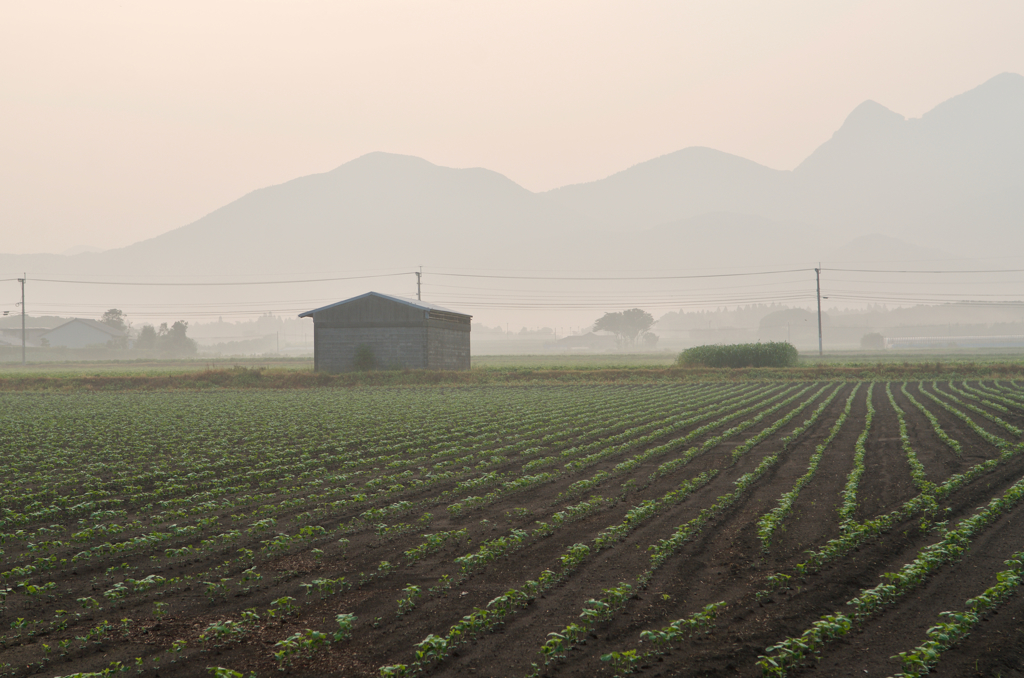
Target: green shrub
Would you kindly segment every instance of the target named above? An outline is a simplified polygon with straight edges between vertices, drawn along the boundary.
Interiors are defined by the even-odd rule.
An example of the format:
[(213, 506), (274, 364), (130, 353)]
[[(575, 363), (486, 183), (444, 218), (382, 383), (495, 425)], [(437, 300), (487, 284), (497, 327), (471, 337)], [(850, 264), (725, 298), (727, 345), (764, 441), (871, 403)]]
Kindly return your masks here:
[(377, 361), (373, 349), (369, 346), (365, 344), (361, 344), (356, 348), (353, 367), (357, 371), (367, 371), (374, 370), (377, 365)]
[(726, 367), (738, 368), (743, 367), (784, 367), (797, 365), (798, 353), (795, 347), (787, 342), (767, 342), (729, 345), (707, 345), (694, 347), (683, 351), (677, 360), (677, 364), (683, 366)]

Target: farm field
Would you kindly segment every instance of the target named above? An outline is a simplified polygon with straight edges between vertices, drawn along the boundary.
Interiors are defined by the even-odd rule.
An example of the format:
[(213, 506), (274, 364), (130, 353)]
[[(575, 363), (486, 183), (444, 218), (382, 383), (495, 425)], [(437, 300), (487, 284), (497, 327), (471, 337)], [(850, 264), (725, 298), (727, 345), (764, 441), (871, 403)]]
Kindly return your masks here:
[(0, 363), (0, 377), (19, 375), (73, 376), (82, 374), (123, 375), (162, 375), (234, 368), (312, 371), (313, 363), (311, 358), (291, 358), (276, 356), (217, 358), (161, 359), (144, 360), (140, 359), (102, 360), (30, 361), (26, 364), (20, 363), (20, 353), (15, 360)]
[[(0, 378), (23, 375), (69, 376), (87, 374), (126, 375), (161, 375), (238, 368), (301, 371), (313, 371), (312, 356), (287, 357), (273, 354), (249, 356), (143, 359), (123, 357), (119, 359), (75, 359), (71, 350), (61, 359), (32, 356), (27, 364), (21, 364), (20, 348), (8, 348), (7, 355), (0, 351)], [(949, 367), (1006, 365), (1019, 367), (1024, 361), (1024, 354), (1018, 349), (916, 349), (901, 351), (829, 351), (820, 357), (816, 351), (800, 353), (801, 366), (836, 366), (919, 365), (939, 362)], [(577, 354), (551, 353), (517, 354), (472, 354), (473, 370), (544, 369), (575, 370), (629, 369), (658, 369), (674, 365), (679, 351), (662, 350), (642, 353), (615, 353)]]
[(809, 676), (917, 675), (933, 664), (938, 676), (1022, 675), (1024, 596), (1016, 589), (1024, 570), (1024, 383), (1006, 380), (761, 382), (582, 384), (115, 393), (0, 393), (0, 510), (0, 676), (138, 675), (539, 676)]

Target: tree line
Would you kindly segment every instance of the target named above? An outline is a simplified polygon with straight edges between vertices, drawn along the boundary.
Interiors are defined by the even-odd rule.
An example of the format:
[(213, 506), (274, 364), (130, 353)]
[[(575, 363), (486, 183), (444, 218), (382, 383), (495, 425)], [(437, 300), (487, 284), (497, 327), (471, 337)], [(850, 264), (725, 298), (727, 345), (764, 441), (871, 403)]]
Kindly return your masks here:
[(150, 324), (144, 324), (137, 332), (127, 320), (127, 316), (121, 309), (111, 308), (102, 315), (100, 322), (121, 331), (123, 335), (108, 342), (109, 346), (113, 348), (145, 350), (157, 350), (161, 352), (176, 355), (194, 355), (198, 349), (196, 341), (187, 336), (188, 323), (180, 319), (172, 324), (162, 323), (157, 328)]

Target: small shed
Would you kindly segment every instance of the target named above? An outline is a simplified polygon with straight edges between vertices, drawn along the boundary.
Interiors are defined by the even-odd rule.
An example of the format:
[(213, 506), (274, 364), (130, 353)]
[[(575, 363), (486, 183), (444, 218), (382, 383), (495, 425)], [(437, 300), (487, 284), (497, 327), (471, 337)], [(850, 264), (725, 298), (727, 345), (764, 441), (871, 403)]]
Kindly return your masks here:
[(104, 346), (111, 340), (125, 338), (125, 332), (105, 324), (91, 319), (73, 318), (67, 322), (40, 335), (38, 341), (46, 340), (47, 344), (52, 347), (83, 348), (94, 346)]
[(468, 370), (470, 366), (470, 346), (471, 316), (422, 301), (369, 292), (365, 294), (300, 314), (301, 318), (312, 317), (314, 324), (314, 367), (316, 371), (338, 372), (355, 370), (357, 355), (364, 360), (369, 356), (377, 367), (386, 369), (403, 368), (441, 370)]

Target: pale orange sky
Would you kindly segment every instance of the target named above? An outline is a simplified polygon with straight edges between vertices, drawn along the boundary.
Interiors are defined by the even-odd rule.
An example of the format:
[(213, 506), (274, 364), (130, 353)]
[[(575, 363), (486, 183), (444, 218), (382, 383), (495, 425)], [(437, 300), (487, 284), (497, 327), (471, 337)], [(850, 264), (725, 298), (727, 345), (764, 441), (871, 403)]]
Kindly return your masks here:
[(10, 2), (0, 10), (0, 253), (59, 252), (73, 246), (120, 247), (186, 224), (256, 188), (327, 170), (375, 149), (415, 155), (448, 167), (484, 166), (536, 191), (596, 179), (642, 161), (691, 145), (711, 146), (781, 169), (791, 169), (834, 131), (857, 104), (869, 98), (911, 118), (1003, 71), (1024, 72), (1024, 4), (1018, 0), (982, 2), (847, 2), (746, 0), (734, 2), (533, 2), (345, 2), (314, 0), (176, 0), (172, 2)]

